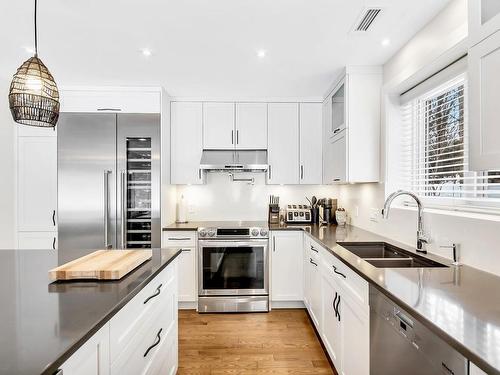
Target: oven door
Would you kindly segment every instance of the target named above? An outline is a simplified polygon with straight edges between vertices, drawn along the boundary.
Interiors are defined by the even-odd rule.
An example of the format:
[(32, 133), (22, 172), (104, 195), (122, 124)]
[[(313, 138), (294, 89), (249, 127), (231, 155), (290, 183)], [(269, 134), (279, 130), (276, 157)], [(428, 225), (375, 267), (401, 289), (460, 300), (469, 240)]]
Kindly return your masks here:
[(213, 240), (199, 241), (199, 296), (222, 295), (268, 295), (268, 239), (264, 240), (250, 240), (246, 241), (230, 240)]

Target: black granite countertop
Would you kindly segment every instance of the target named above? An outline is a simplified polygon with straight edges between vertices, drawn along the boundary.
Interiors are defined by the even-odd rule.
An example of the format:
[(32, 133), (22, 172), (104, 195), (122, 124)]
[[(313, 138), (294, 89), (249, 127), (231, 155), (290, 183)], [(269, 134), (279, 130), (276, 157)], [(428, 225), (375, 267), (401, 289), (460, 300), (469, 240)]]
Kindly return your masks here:
[[(386, 242), (416, 254), (414, 248), (368, 231), (352, 226), (286, 225), (269, 225), (269, 230), (303, 230), (362, 277), (397, 303), (408, 310), (425, 325), (487, 373), (500, 375), (500, 277), (465, 265), (459, 267), (451, 266), (450, 260), (431, 254), (425, 257), (450, 266), (445, 268), (377, 268), (341, 246), (353, 242)], [(207, 226), (206, 222), (194, 222), (183, 224), (173, 224), (163, 230), (183, 230), (197, 230), (198, 227)]]
[(58, 367), (115, 314), (179, 254), (181, 250), (171, 249), (153, 249), (153, 258), (142, 265), (120, 280), (95, 282), (91, 281), (61, 282), (51, 283), (48, 276), (48, 270), (91, 252), (85, 251), (59, 253), (53, 250), (0, 250), (0, 296), (1, 300), (0, 315), (0, 374), (18, 375), (53, 374)]

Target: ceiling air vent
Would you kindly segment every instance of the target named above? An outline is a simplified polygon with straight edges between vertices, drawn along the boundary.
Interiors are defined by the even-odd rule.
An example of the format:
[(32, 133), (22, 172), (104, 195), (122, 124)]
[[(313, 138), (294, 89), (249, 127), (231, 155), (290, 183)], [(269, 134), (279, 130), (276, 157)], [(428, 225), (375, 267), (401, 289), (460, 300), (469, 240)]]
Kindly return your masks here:
[(365, 9), (358, 21), (355, 25), (354, 30), (354, 32), (367, 32), (370, 27), (379, 15), (382, 9), (380, 8), (367, 8), (369, 9)]

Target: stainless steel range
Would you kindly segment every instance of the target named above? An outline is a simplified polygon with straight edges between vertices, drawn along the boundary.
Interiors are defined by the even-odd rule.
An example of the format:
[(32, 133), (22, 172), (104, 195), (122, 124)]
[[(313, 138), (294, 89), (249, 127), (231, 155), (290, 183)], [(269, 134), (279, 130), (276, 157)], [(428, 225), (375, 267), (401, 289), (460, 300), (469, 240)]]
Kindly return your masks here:
[(269, 312), (269, 281), (268, 242), (269, 237), (267, 222), (232, 222), (230, 223), (221, 223), (213, 227), (199, 228), (198, 232), (199, 246), (199, 287), (198, 312)]

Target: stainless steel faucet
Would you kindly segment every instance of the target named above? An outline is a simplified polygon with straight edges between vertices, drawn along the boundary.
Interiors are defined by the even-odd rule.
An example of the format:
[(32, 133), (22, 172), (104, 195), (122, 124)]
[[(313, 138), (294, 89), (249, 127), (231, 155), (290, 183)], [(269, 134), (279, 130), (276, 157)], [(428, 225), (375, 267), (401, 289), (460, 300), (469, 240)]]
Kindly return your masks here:
[(397, 197), (401, 195), (407, 195), (411, 197), (416, 201), (418, 209), (418, 217), (417, 240), (417, 247), (416, 251), (426, 254), (428, 252), (422, 249), (422, 243), (429, 243), (430, 241), (429, 237), (424, 234), (423, 227), (423, 206), (421, 201), (418, 196), (409, 191), (399, 190), (388, 196), (384, 204), (382, 211), (382, 215), (386, 220), (389, 216), (389, 213), (391, 204), (393, 200)]

